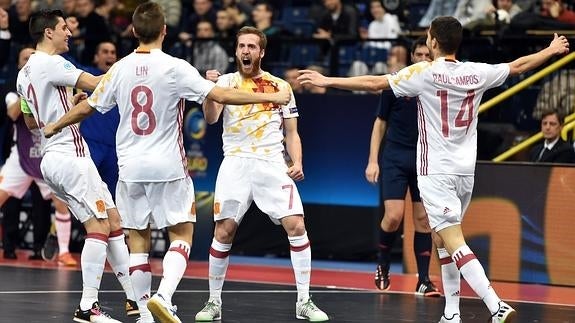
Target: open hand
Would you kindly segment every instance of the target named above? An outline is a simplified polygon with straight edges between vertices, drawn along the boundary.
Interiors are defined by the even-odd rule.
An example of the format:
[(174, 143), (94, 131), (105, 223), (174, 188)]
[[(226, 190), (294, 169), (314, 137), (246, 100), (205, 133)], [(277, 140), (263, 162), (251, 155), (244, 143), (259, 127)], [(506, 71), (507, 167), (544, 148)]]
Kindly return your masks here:
[(309, 84), (321, 87), (326, 87), (327, 85), (327, 78), (318, 72), (317, 71), (309, 70), (299, 70), (300, 75), (297, 79), (302, 85)]

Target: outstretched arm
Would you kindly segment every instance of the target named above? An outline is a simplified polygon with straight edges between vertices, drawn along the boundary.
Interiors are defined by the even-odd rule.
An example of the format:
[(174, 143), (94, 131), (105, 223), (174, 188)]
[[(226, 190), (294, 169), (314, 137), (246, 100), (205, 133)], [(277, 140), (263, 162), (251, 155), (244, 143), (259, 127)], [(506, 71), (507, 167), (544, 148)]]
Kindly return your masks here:
[(104, 75), (96, 76), (93, 75), (87, 72), (83, 72), (79, 77), (76, 83), (75, 87), (79, 89), (88, 91), (93, 92), (96, 87)]
[(536, 53), (529, 55), (521, 57), (509, 63), (510, 71), (510, 75), (517, 75), (536, 68), (545, 62), (552, 57), (556, 55), (560, 55), (565, 54), (569, 52), (569, 42), (565, 36), (559, 36), (555, 33), (552, 41), (549, 46)]
[(54, 123), (47, 124), (44, 128), (44, 137), (48, 138), (61, 131), (65, 127), (80, 122), (93, 113), (96, 110), (89, 105), (87, 100), (83, 100), (71, 109), (63, 116), (59, 120)]
[(286, 105), (291, 100), (291, 92), (287, 89), (282, 89), (278, 92), (272, 93), (265, 93), (249, 92), (237, 89), (216, 86), (208, 93), (207, 98), (222, 104), (232, 104), (239, 105), (250, 104), (265, 103), (269, 102), (281, 105)]
[(309, 70), (300, 70), (298, 80), (302, 84), (310, 84), (321, 87), (332, 87), (346, 90), (359, 91), (368, 91), (375, 92), (389, 88), (389, 83), (386, 75), (382, 76), (367, 75), (343, 78), (344, 77), (327, 77), (315, 71)]

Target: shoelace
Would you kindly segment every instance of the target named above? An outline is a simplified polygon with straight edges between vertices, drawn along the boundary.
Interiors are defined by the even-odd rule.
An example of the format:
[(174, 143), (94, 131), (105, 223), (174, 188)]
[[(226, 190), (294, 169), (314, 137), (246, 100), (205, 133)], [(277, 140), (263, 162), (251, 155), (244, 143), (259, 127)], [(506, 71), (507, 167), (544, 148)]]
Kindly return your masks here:
[(303, 304), (301, 314), (307, 316), (309, 316), (308, 313), (311, 313), (319, 311), (319, 310), (311, 300), (309, 300), (309, 301)]
[(216, 304), (213, 302), (206, 302), (203, 311), (209, 312), (208, 313), (211, 315), (215, 315), (219, 313), (217, 304)]

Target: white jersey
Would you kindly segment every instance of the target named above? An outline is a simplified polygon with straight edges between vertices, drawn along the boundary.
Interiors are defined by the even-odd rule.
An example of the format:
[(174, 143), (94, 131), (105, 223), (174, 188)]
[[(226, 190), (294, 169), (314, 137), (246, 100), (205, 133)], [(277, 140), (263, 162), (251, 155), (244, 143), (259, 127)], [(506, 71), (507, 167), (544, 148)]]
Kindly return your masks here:
[[(41, 130), (47, 123), (53, 123), (60, 119), (73, 105), (71, 101), (72, 95), (72, 89), (83, 71), (77, 68), (71, 63), (59, 55), (51, 55), (37, 50), (30, 57), (27, 63), (18, 74), (17, 83), (17, 88), (20, 95), (26, 102), (32, 111), (35, 119)], [(75, 124), (65, 128), (60, 132), (47, 139), (42, 135), (42, 155), (51, 151), (67, 155), (82, 157), (90, 156), (89, 150), (80, 133), (78, 125)]]
[(476, 132), (478, 111), (482, 96), (486, 90), (501, 85), (506, 79), (509, 73), (509, 64), (492, 65), (483, 63), (461, 62), (440, 58), (432, 62), (422, 62), (406, 67), (396, 74), (388, 76), (390, 86), (396, 96), (418, 97), (418, 128), (419, 134), (417, 148), (417, 170), (419, 175), (443, 174), (466, 175), (474, 175), (477, 150), (477, 136)]
[(157, 182), (172, 181), (187, 176), (187, 164), (182, 131), (184, 104), (184, 99), (201, 103), (216, 84), (201, 77), (196, 69), (187, 62), (164, 53), (157, 48), (149, 52), (134, 52), (114, 64), (104, 77), (88, 100), (89, 105), (104, 113), (110, 110), (117, 104), (119, 109), (120, 121), (116, 136), (119, 173), (119, 179), (126, 182)]
[[(270, 103), (241, 105), (225, 105), (223, 112), (223, 132), (222, 136), (224, 155), (255, 158), (276, 161), (284, 161), (283, 128), (283, 119), (298, 117), (298, 112), (293, 94), (290, 101), (286, 106), (281, 106)], [(278, 92), (280, 88), (290, 88), (289, 84), (283, 80), (274, 76), (267, 72), (256, 78), (243, 78), (239, 72), (224, 74), (218, 78), (217, 85), (224, 87), (230, 87), (243, 90), (264, 93)]]

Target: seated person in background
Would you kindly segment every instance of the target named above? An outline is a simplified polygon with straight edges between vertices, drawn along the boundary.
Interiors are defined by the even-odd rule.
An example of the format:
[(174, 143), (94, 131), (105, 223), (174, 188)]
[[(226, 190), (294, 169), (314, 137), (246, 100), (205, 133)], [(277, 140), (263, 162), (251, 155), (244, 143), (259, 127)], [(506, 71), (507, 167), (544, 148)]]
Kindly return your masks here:
[[(397, 15), (387, 13), (383, 5), (381, 0), (370, 0), (370, 12), (374, 19), (370, 22), (366, 33), (360, 31), (361, 38), (366, 39), (397, 39), (401, 31), (401, 29)], [(367, 45), (371, 47), (390, 49), (392, 44), (388, 41), (383, 42), (368, 42)]]
[(354, 61), (351, 65), (347, 76), (357, 76), (370, 74), (373, 75), (377, 75), (390, 74), (398, 71), (407, 65), (409, 62), (408, 50), (406, 46), (402, 44), (395, 44), (389, 51), (386, 62), (380, 61), (376, 62), (371, 68), (364, 62), (359, 60)]
[(541, 5), (541, 15), (545, 17), (550, 17), (562, 23), (575, 24), (575, 12), (567, 8), (565, 3), (561, 0), (542, 0)]
[(541, 132), (543, 133), (544, 141), (532, 148), (529, 154), (529, 161), (533, 162), (556, 163), (575, 163), (575, 152), (572, 146), (568, 143), (560, 138), (562, 127), (563, 129), (564, 116), (559, 114), (556, 110), (548, 110), (543, 113), (541, 121)]
[(520, 6), (513, 2), (513, 0), (496, 0), (497, 8), (491, 4), (486, 9), (487, 14), (485, 22), (482, 24), (485, 26), (491, 26), (499, 24), (509, 24), (511, 19), (517, 14), (521, 12), (522, 10)]

